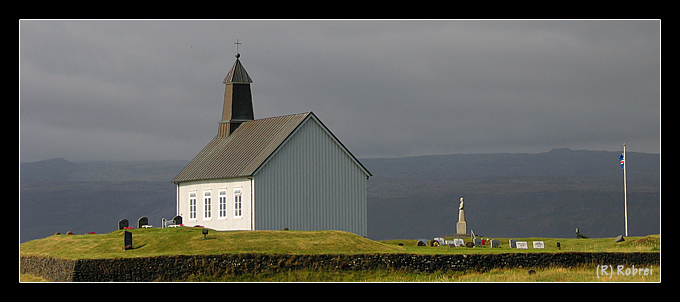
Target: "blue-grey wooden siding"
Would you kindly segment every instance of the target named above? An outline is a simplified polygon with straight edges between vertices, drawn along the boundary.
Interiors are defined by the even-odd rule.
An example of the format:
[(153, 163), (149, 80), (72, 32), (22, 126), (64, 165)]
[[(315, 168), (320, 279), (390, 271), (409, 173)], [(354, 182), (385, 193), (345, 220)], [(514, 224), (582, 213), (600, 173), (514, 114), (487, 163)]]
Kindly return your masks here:
[(344, 150), (315, 118), (309, 118), (297, 129), (271, 158), (255, 173), (254, 190), (255, 230), (279, 230), (286, 228), (293, 230), (339, 230), (351, 232), (363, 236), (367, 236), (366, 173), (348, 153)]

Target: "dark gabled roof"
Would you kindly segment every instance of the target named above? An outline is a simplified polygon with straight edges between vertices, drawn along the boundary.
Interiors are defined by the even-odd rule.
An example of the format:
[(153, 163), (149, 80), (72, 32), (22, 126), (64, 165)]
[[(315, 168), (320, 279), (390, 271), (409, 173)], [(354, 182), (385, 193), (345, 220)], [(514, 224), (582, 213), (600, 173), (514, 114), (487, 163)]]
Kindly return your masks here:
[(258, 170), (280, 147), (295, 130), (309, 118), (315, 119), (318, 123), (328, 134), (350, 157), (364, 172), (367, 177), (372, 175), (344, 146), (323, 124), (312, 112), (254, 120), (242, 123), (232, 134), (226, 137), (216, 137), (173, 179), (174, 183), (197, 180), (220, 179), (253, 176)]
[(233, 83), (251, 83), (253, 82), (238, 58), (238, 56), (236, 60), (229, 72), (225, 78), (223, 82), (224, 84)]
[(305, 113), (261, 119), (245, 122), (240, 125), (231, 135), (224, 137), (216, 137), (173, 179), (173, 183), (195, 180), (232, 178), (252, 175), (256, 170), (283, 142), (302, 122), (311, 112)]

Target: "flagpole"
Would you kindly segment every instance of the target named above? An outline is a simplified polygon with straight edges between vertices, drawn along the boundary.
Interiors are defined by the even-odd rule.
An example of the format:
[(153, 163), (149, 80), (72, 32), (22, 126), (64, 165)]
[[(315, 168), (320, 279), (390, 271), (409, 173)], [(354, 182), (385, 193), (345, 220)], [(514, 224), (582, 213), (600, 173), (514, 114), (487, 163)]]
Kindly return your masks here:
[(626, 166), (627, 166), (625, 153), (626, 155), (626, 145), (624, 142), (623, 147), (623, 156), (624, 160), (623, 169), (624, 192), (624, 206), (625, 226), (625, 236), (628, 237), (628, 226), (627, 205), (627, 200), (626, 179)]

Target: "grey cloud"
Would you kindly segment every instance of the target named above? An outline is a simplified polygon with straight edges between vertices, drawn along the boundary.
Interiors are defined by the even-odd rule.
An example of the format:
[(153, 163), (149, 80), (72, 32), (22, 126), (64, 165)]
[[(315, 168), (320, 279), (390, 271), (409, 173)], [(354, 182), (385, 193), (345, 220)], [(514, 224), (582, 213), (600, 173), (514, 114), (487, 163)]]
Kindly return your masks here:
[(359, 157), (401, 156), (427, 154), (494, 152), (543, 152), (558, 147), (617, 151), (625, 141), (632, 151), (660, 152), (660, 24), (659, 20), (529, 21), (406, 20), (402, 21), (352, 20), (250, 21), (60, 21), (22, 20), (20, 24), (20, 156), (27, 161), (61, 156), (69, 160), (122, 159), (190, 159), (215, 135), (222, 105), (223, 86), (221, 82), (234, 60), (236, 37), (241, 41), (241, 60), (254, 81), (252, 85), (256, 118), (312, 111)]

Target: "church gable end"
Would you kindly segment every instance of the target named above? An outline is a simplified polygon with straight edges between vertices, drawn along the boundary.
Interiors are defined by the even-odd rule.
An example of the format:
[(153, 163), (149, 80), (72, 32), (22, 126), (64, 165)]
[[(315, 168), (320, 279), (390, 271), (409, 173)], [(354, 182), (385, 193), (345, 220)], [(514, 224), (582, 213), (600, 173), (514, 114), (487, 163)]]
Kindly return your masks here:
[(255, 217), (268, 217), (255, 222), (255, 229), (281, 229), (285, 227), (298, 230), (336, 229), (366, 235), (366, 180), (370, 174), (325, 127), (315, 116), (310, 115), (264, 164), (254, 173), (257, 201)]

